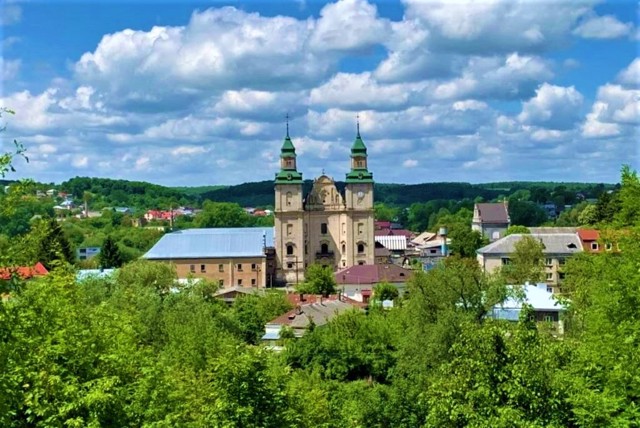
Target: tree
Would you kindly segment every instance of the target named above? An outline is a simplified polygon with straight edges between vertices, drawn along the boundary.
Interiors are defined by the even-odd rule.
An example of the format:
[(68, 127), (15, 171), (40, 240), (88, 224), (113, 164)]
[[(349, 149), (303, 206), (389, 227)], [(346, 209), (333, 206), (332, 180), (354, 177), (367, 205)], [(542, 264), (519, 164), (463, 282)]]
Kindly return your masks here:
[(392, 301), (398, 298), (399, 292), (397, 288), (393, 285), (387, 282), (382, 282), (375, 285), (373, 290), (375, 299), (379, 301), (392, 300)]
[(526, 283), (527, 281), (535, 283), (544, 280), (544, 259), (543, 246), (542, 242), (529, 235), (522, 235), (520, 240), (515, 243), (515, 248), (510, 258), (510, 263), (502, 267), (501, 274), (508, 283), (517, 285)]
[(509, 202), (509, 215), (512, 223), (514, 224), (528, 226), (528, 227), (539, 226), (547, 220), (547, 215), (544, 209), (539, 206), (536, 203), (529, 201), (514, 200)]
[(589, 204), (582, 210), (578, 216), (578, 224), (582, 226), (589, 225), (595, 225), (597, 222), (597, 207), (593, 204)]
[(252, 225), (254, 218), (247, 214), (241, 206), (234, 203), (230, 203), (206, 201), (203, 206), (203, 210), (195, 216), (194, 225), (199, 228), (232, 227), (246, 227)]
[(516, 225), (512, 225), (507, 228), (505, 235), (506, 236), (513, 234), (530, 234), (530, 229), (525, 226)]
[(480, 232), (472, 230), (467, 226), (455, 225), (449, 228), (449, 237), (451, 240), (449, 247), (451, 254), (457, 255), (464, 258), (475, 258), (477, 250), (487, 243), (487, 242)]
[(375, 215), (375, 219), (381, 221), (395, 221), (398, 213), (398, 209), (388, 206), (383, 203), (375, 203), (374, 206)]
[[(21, 143), (16, 140), (13, 140), (14, 147), (14, 151), (6, 153), (0, 154), (0, 178), (5, 176), (6, 173), (10, 171), (15, 173), (15, 169), (13, 165), (13, 161), (16, 157), (20, 157), (24, 158), (28, 163), (29, 159), (25, 156), (25, 151), (24, 147)], [(2, 114), (14, 114), (13, 111), (4, 107), (0, 107), (0, 117), (2, 117)], [(0, 128), (0, 132), (5, 131), (5, 127)]]
[(640, 225), (640, 182), (636, 172), (631, 170), (630, 166), (626, 165), (622, 167), (621, 178), (621, 185), (618, 197), (620, 205), (620, 209), (615, 215), (616, 222), (621, 226), (631, 226)]
[(122, 256), (120, 250), (118, 246), (111, 236), (107, 236), (101, 248), (99, 255), (100, 263), (103, 268), (119, 268), (123, 263)]
[(337, 285), (333, 271), (329, 266), (324, 266), (320, 264), (314, 263), (307, 268), (305, 275), (305, 280), (300, 289), (301, 291), (313, 294), (321, 294), (326, 297), (336, 292), (336, 287)]

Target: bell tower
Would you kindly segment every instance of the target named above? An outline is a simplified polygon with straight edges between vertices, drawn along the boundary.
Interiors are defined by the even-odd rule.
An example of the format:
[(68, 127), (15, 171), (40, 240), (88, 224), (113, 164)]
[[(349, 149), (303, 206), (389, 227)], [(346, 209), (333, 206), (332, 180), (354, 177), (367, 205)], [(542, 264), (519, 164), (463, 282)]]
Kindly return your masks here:
[(286, 135), (281, 149), (280, 160), (280, 170), (275, 177), (275, 201), (274, 218), (277, 276), (283, 279), (288, 283), (296, 283), (304, 278), (304, 235), (303, 196), (302, 189), (303, 181), (302, 174), (297, 171), (295, 148), (289, 136), (289, 128), (287, 119)]
[(356, 138), (351, 148), (351, 171), (346, 174), (345, 199), (347, 212), (350, 224), (347, 241), (351, 244), (347, 250), (347, 265), (366, 264), (373, 264), (375, 244), (374, 233), (374, 209), (373, 188), (374, 184), (373, 175), (368, 169), (367, 158), (367, 149), (361, 137), (358, 120)]

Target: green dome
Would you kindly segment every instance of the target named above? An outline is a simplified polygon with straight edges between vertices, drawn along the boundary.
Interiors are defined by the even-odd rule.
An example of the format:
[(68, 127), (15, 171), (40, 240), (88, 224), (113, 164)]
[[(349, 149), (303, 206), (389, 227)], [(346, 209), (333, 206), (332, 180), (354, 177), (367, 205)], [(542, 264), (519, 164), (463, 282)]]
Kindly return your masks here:
[(357, 131), (357, 135), (355, 140), (351, 148), (351, 152), (352, 156), (357, 155), (363, 156), (362, 155), (366, 156), (367, 150), (365, 145), (360, 135), (359, 129), (359, 125), (358, 123)]
[(287, 135), (283, 143), (281, 150), (281, 157), (296, 157), (295, 148), (289, 136), (290, 135)]

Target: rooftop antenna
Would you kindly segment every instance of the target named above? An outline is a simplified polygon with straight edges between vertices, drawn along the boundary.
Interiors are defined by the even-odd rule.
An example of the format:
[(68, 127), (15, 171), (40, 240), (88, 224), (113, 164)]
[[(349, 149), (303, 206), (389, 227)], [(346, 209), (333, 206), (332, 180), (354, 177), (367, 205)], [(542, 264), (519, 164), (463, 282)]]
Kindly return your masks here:
[(359, 114), (356, 115), (357, 127), (357, 138), (362, 138), (360, 137), (359, 120)]

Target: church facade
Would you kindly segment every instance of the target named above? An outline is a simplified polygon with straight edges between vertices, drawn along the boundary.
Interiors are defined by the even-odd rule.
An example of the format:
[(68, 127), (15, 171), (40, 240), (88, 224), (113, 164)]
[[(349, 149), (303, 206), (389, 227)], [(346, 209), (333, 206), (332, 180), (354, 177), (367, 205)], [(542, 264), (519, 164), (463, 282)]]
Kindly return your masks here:
[(303, 176), (297, 169), (295, 148), (289, 136), (288, 129), (281, 151), (280, 159), (281, 167), (275, 178), (275, 239), (277, 274), (279, 280), (288, 283), (297, 283), (303, 281), (306, 267), (314, 263), (319, 263), (330, 267), (334, 270), (360, 264), (373, 264), (375, 245), (374, 235), (373, 176), (367, 166), (367, 149), (360, 135), (358, 126), (357, 136), (351, 148), (351, 169), (346, 175), (344, 194), (339, 192), (333, 179), (324, 174), (314, 179), (312, 189), (307, 195), (303, 194)]

